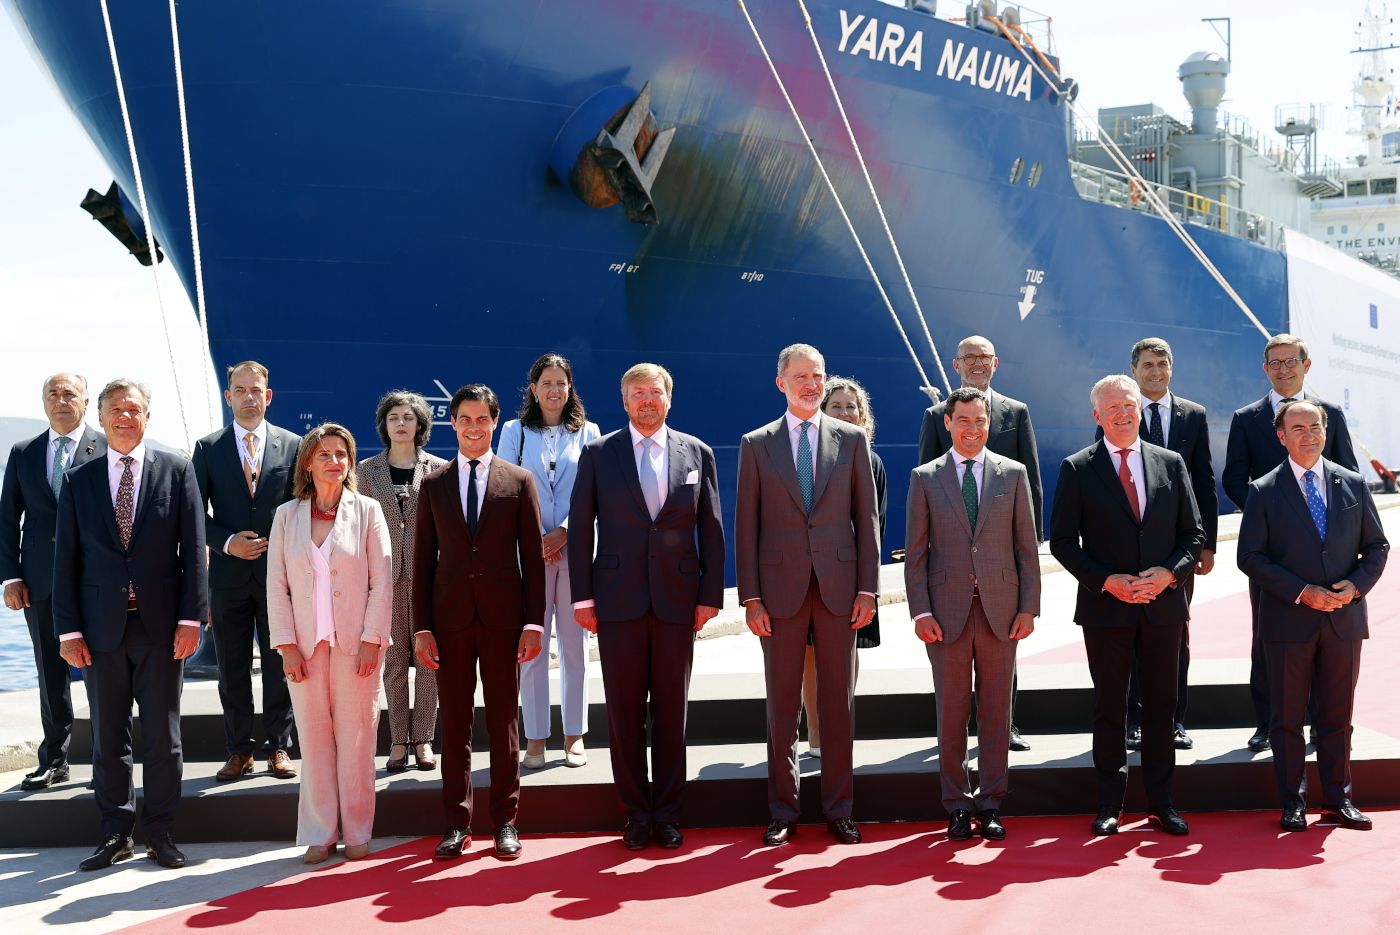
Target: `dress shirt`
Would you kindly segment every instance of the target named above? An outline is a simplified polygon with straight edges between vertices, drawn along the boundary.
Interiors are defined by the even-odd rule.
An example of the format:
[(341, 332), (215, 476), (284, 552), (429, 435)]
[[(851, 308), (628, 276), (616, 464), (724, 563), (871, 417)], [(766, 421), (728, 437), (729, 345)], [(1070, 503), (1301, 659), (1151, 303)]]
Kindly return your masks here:
[[(485, 504), (487, 481), (490, 466), (494, 456), (489, 449), (478, 459), (476, 487), (477, 489), (478, 523)], [(459, 492), (464, 519), (466, 518), (468, 489), (472, 469), (468, 458), (459, 451), (457, 458), (459, 470)], [(525, 624), (523, 629), (543, 633), (543, 626), (538, 624)]]
[(330, 557), (333, 546), (333, 530), (328, 530), (325, 540), (318, 546), (309, 536), (307, 543), (309, 549), (313, 573), (313, 615), (316, 633), (314, 645), (325, 642), (333, 648), (336, 644), (334, 610), (331, 587), (331, 578)]
[[(109, 488), (114, 511), (121, 480), (126, 466), (120, 461), (124, 455), (109, 446), (107, 453)], [(135, 447), (129, 454), (134, 459), (131, 465), (133, 476), (133, 520), (139, 511), (140, 501), (139, 497), (143, 466), (146, 450), (143, 442)], [(60, 635), (60, 641), (66, 641), (83, 636), (81, 632), (74, 631)], [(178, 626), (200, 627), (202, 623), (192, 620), (178, 620)]]
[[(234, 421), (231, 427), (235, 437), (235, 443), (240, 459), (240, 469), (245, 463), (249, 466), (256, 486), (261, 475), (261, 469), (267, 438), (267, 424), (264, 419), (252, 430), (246, 429)], [(246, 435), (251, 431), (256, 439), (256, 457), (251, 456), (247, 448)], [(227, 538), (222, 551), (229, 555), (229, 546), (237, 534)]]
[[(1269, 398), (1273, 413), (1277, 415), (1278, 410), (1283, 406), (1285, 398), (1280, 395), (1276, 390), (1271, 389), (1269, 393)], [(1299, 395), (1293, 397), (1294, 401), (1307, 399), (1304, 392), (1300, 391)]]
[[(799, 448), (801, 424), (804, 420), (789, 409), (785, 414), (788, 433), (795, 466)], [(808, 420), (811, 424), (808, 433), (809, 448), (812, 461), (812, 476), (815, 481), (817, 460), (817, 443), (820, 436), (820, 420), (823, 414), (819, 410)]]
[[(985, 463), (985, 447), (983, 447), (973, 459), (972, 467), (974, 480), (978, 493), (979, 504), (982, 498)], [(950, 449), (956, 470), (958, 485), (960, 489), (967, 467), (963, 462), (968, 460), (954, 449)], [(916, 622), (924, 617), (932, 617), (931, 613), (927, 612), (917, 615), (912, 619)]]
[[(1143, 462), (1141, 446), (1142, 442), (1140, 436), (1128, 447), (1129, 453), (1127, 460), (1137, 495), (1139, 516), (1145, 515), (1146, 506), (1146, 493)], [(1117, 473), (1122, 459), (1118, 456), (1119, 446), (1110, 443), (1105, 436), (1103, 442), (1109, 454), (1114, 472)]]
[[(668, 473), (667, 428), (664, 423), (650, 438), (656, 445), (652, 452), (652, 466), (657, 485), (657, 499), (658, 507), (664, 507), (667, 495)], [(634, 425), (629, 422), (629, 429), (632, 441), (634, 460), (640, 477), (641, 460), (644, 449), (641, 443), (645, 437)]]
[(1325, 476), (1321, 458), (1310, 468), (1305, 468), (1293, 460), (1290, 455), (1288, 462), (1306, 503), (1306, 484), (1304, 475), (1310, 471), (1314, 474), (1314, 484), (1325, 508), (1328, 504), (1328, 493), (1325, 483)]
[(1173, 408), (1173, 394), (1168, 390), (1159, 401), (1154, 401), (1142, 395), (1142, 435), (1146, 436), (1146, 427), (1151, 424), (1151, 406), (1157, 404), (1164, 446), (1168, 446), (1170, 439), (1170, 426)]

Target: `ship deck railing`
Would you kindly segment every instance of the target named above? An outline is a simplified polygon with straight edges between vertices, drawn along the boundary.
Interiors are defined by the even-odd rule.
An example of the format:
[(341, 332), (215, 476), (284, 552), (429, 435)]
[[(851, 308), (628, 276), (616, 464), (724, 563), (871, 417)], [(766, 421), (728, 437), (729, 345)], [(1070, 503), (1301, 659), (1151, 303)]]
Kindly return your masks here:
[(1079, 195), (1085, 199), (1151, 215), (1155, 214), (1143, 189), (1151, 189), (1179, 221), (1185, 224), (1211, 229), (1277, 250), (1283, 249), (1285, 226), (1273, 219), (1188, 190), (1150, 181), (1138, 183), (1144, 187), (1135, 191), (1135, 182), (1125, 174), (1071, 160), (1072, 177)]

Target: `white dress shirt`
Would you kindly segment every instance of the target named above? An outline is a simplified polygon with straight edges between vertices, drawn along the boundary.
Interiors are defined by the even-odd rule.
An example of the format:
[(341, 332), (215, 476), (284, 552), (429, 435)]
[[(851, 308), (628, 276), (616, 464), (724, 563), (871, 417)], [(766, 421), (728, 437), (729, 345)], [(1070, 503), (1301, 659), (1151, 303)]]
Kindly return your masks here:
[[(811, 425), (807, 430), (812, 466), (812, 476), (815, 483), (817, 459), (817, 445), (820, 432), (820, 420), (823, 415), (819, 409), (808, 421)], [(804, 420), (789, 409), (785, 415), (794, 464), (795, 466), (800, 441), (801, 425)]]
[[(1280, 395), (1276, 390), (1271, 389), (1269, 393), (1269, 399), (1274, 414), (1277, 415), (1279, 409), (1283, 406), (1285, 398)], [(1292, 397), (1296, 401), (1300, 401), (1307, 398), (1301, 390), (1298, 396)]]
[[(107, 453), (107, 461), (110, 493), (114, 511), (122, 477), (126, 467), (121, 460), (125, 456), (109, 446)], [(139, 497), (146, 450), (143, 442), (135, 447), (128, 455), (134, 459), (131, 465), (133, 476), (133, 522), (136, 517), (140, 501)], [(83, 636), (81, 632), (74, 631), (60, 635), (60, 641), (66, 641)], [(178, 620), (178, 626), (200, 627), (202, 623), (192, 620)]]
[(315, 640), (316, 645), (324, 641), (330, 646), (336, 647), (334, 608), (332, 596), (330, 558), (333, 547), (333, 530), (328, 530), (324, 542), (319, 546), (308, 536), (308, 544), (313, 572), (313, 615), (316, 633)]
[[(664, 423), (650, 438), (655, 444), (651, 451), (651, 464), (657, 485), (657, 498), (658, 508), (664, 507), (668, 490), (668, 467), (667, 428)], [(629, 422), (629, 429), (632, 441), (634, 460), (640, 476), (641, 462), (644, 449), (642, 443), (645, 436), (633, 425)]]
[(1173, 407), (1173, 394), (1168, 390), (1160, 400), (1154, 402), (1144, 395), (1142, 399), (1142, 412), (1143, 434), (1146, 435), (1146, 427), (1151, 424), (1151, 406), (1157, 404), (1164, 446), (1168, 445), (1170, 438), (1170, 429)]
[(1288, 463), (1306, 503), (1307, 492), (1306, 483), (1304, 475), (1310, 472), (1314, 474), (1314, 485), (1322, 501), (1324, 508), (1328, 506), (1328, 495), (1322, 461), (1320, 457), (1311, 469), (1302, 467), (1289, 456)]
[[(1129, 454), (1127, 460), (1130, 472), (1137, 494), (1139, 516), (1144, 515), (1146, 506), (1146, 492), (1143, 461), (1141, 447), (1141, 438), (1136, 438), (1128, 448)], [(1116, 474), (1120, 469), (1121, 458), (1118, 453), (1118, 446), (1111, 444), (1105, 436), (1103, 443), (1111, 458), (1112, 466)]]
[[(478, 458), (476, 488), (479, 521), (485, 501), (489, 469), (494, 456), (490, 449)], [(467, 514), (467, 502), (471, 471), (470, 459), (458, 451), (457, 459), (459, 470), (459, 492), (464, 519)], [(522, 629), (543, 632), (543, 626), (539, 624), (527, 624)]]

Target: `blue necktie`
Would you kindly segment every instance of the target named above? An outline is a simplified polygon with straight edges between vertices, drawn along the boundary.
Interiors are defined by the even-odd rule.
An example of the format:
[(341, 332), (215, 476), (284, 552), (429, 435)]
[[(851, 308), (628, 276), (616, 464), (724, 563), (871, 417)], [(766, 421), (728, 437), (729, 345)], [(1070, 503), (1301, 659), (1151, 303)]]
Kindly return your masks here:
[(1313, 471), (1309, 470), (1304, 475), (1306, 500), (1314, 523), (1321, 539), (1325, 541), (1327, 533), (1327, 521), (1326, 508), (1321, 496), (1315, 484), (1315, 476)]
[(54, 458), (51, 479), (51, 488), (56, 499), (59, 497), (63, 482), (64, 472), (68, 465), (67, 449), (71, 439), (66, 436), (60, 436), (57, 440), (58, 447)]
[(813, 424), (809, 421), (802, 421), (800, 425), (800, 431), (797, 448), (796, 467), (800, 491), (803, 499), (804, 511), (810, 515), (813, 505), (814, 485), (812, 455), (812, 451), (808, 436), (808, 431)]
[(657, 475), (653, 466), (651, 451), (658, 445), (651, 437), (645, 437), (642, 442), (642, 455), (639, 467), (639, 480), (647, 507), (652, 519), (655, 519), (659, 512), (660, 504)]
[(1153, 444), (1162, 447), (1166, 446), (1160, 415), (1160, 403), (1153, 402), (1149, 407), (1151, 411), (1148, 427), (1148, 441)]

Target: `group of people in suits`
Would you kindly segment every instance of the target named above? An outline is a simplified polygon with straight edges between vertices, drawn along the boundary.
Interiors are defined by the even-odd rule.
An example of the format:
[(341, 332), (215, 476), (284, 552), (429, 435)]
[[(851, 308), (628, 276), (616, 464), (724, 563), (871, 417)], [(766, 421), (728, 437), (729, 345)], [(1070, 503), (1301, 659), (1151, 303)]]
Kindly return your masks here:
[[(423, 398), (403, 390), (386, 394), (375, 416), (384, 451), (360, 463), (350, 431), (328, 422), (301, 438), (267, 423), (268, 371), (252, 360), (230, 367), (226, 396), (234, 423), (197, 443), (191, 462), (144, 444), (151, 394), (136, 380), (113, 380), (97, 397), (103, 436), (83, 426), (88, 388), (80, 376), (58, 373), (43, 386), (49, 431), (14, 448), (0, 501), (0, 556), (7, 606), (24, 610), (35, 642), (45, 740), (27, 789), (65, 781), (72, 715), (67, 666), (85, 669), (94, 723), (94, 789), (104, 835), (85, 870), (132, 855), (131, 704), (138, 703), (144, 732), (147, 852), (165, 867), (184, 864), (171, 833), (180, 794), (180, 669), (213, 611), (228, 755), (220, 781), (253, 771), (252, 644), (262, 656), (264, 756), (272, 776), (294, 777), (292, 722), (303, 753), (297, 836), (307, 863), (324, 862), (343, 840), (347, 859), (366, 856), (373, 822), (379, 675), (391, 702), (391, 770), (436, 768), (431, 745), (440, 698), (444, 824), (438, 858), (460, 857), (471, 841), (473, 709), (479, 671), (491, 749), (490, 819), (496, 856), (517, 857), (523, 707), (526, 769), (542, 767), (550, 725), (546, 645), (553, 634), (561, 648), (565, 763), (585, 763), (587, 635), (596, 633), (607, 705), (611, 763), (629, 849), (680, 847), (686, 775), (686, 711), (695, 637), (723, 604), (725, 548), (715, 456), (707, 444), (668, 425), (674, 381), (657, 363), (635, 364), (620, 379), (626, 428), (604, 435), (586, 417), (567, 359), (548, 353), (532, 366), (523, 404), (493, 453), (501, 402), (486, 385), (463, 385), (448, 404), (458, 453), (446, 462), (424, 452), (432, 419)], [(1062, 463), (1047, 529), (1051, 552), (1079, 584), (1076, 606), (1095, 690), (1093, 757), (1100, 795), (1093, 833), (1114, 834), (1122, 821), (1130, 750), (1140, 750), (1151, 822), (1171, 835), (1190, 832), (1171, 800), (1175, 750), (1193, 745), (1184, 723), (1193, 577), (1213, 570), (1218, 508), (1205, 409), (1171, 391), (1172, 348), (1150, 337), (1132, 347), (1130, 373), (1105, 376), (1089, 392), (1097, 440)], [(820, 350), (798, 343), (779, 352), (775, 380), (785, 412), (740, 440), (733, 543), (739, 598), (763, 653), (767, 702), (768, 847), (786, 844), (798, 832), (798, 734), (807, 664), (809, 721), (820, 714), (822, 815), (838, 843), (861, 840), (853, 817), (854, 697), (858, 636), (877, 616), (884, 483), (870, 444), (869, 401), (855, 381), (828, 378)], [(1250, 578), (1256, 730), (1250, 749), (1272, 748), (1286, 831), (1306, 828), (1304, 719), (1316, 730), (1326, 816), (1351, 829), (1371, 826), (1351, 801), (1350, 732), (1367, 592), (1379, 579), (1389, 550), (1339, 409), (1302, 392), (1310, 360), (1300, 338), (1279, 334), (1264, 349), (1270, 394), (1233, 414), (1223, 478), (1227, 494), (1244, 508), (1237, 561)], [(1028, 407), (990, 388), (999, 360), (986, 337), (968, 336), (953, 363), (963, 384), (925, 414), (907, 501), (905, 584), (915, 635), (926, 645), (936, 692), (942, 798), (951, 839), (1004, 838), (1009, 750), (1030, 748), (1014, 724), (1016, 650), (1039, 616), (1042, 484)], [(980, 749), (976, 782), (968, 766), (968, 725), (975, 711)], [(411, 657), (417, 705), (407, 700)]]

